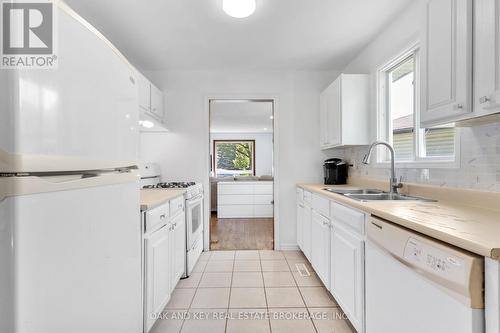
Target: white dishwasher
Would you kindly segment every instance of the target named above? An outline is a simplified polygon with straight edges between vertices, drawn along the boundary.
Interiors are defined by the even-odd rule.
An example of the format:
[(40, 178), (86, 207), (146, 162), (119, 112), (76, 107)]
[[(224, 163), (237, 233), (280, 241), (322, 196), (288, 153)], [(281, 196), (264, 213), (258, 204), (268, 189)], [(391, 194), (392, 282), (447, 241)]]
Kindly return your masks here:
[(483, 269), (484, 262), (482, 257), (432, 239), (379, 219), (372, 218), (368, 224), (367, 232), (368, 238), (366, 249), (366, 333), (373, 333), (482, 333), (485, 329), (483, 285), (484, 277)]

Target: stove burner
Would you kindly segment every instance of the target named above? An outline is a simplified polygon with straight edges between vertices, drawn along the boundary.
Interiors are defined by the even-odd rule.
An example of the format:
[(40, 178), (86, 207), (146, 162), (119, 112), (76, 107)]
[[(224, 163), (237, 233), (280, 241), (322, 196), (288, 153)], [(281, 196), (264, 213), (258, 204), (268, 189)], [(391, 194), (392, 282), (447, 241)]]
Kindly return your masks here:
[(187, 188), (196, 184), (195, 182), (167, 182), (165, 183), (159, 183), (155, 186), (158, 188)]

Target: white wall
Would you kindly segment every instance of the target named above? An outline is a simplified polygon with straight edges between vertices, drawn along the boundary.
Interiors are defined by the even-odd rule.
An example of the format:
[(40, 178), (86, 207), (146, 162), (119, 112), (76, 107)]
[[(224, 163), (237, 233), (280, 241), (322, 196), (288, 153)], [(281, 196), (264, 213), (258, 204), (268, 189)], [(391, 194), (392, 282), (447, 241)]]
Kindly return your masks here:
[[(300, 182), (317, 183), (322, 181), (322, 163), (326, 156), (319, 149), (319, 94), (338, 74), (338, 72), (305, 72), (213, 71), (162, 71), (145, 73), (166, 93), (165, 103), (169, 133), (146, 133), (141, 135), (141, 160), (160, 162), (165, 180), (189, 180), (202, 182), (207, 190), (210, 166), (209, 155), (209, 131), (207, 98), (224, 96), (239, 97), (277, 98), (275, 120), (276, 124), (275, 135), (279, 148), (276, 154), (279, 199), (276, 209), (279, 220), (279, 242), (282, 248), (296, 245), (296, 228), (295, 185)], [(205, 205), (208, 213), (208, 197)]]
[[(457, 129), (461, 142), (461, 155), (459, 168), (419, 168), (398, 169), (398, 176), (402, 175), (405, 181), (456, 187), (500, 191), (500, 125), (494, 124), (480, 127)], [(424, 31), (423, 26), (425, 15), (425, 6), (426, 0), (415, 0), (407, 9), (400, 13), (399, 18), (395, 20), (347, 66), (344, 72), (349, 73), (372, 73), (372, 106), (371, 133), (372, 139), (376, 139), (376, 116), (375, 75), (377, 69), (412, 43), (420, 39), (420, 35)], [(350, 176), (385, 179), (389, 178), (389, 170), (359, 163), (366, 152), (366, 146), (357, 148), (349, 148), (344, 151), (331, 151), (330, 154), (338, 154), (343, 153), (346, 159), (357, 162), (355, 168), (350, 169)]]
[(273, 133), (211, 133), (210, 136), (211, 141), (210, 150), (211, 155), (213, 156), (213, 140), (255, 140), (255, 166), (256, 176), (268, 175), (272, 175), (273, 159)]

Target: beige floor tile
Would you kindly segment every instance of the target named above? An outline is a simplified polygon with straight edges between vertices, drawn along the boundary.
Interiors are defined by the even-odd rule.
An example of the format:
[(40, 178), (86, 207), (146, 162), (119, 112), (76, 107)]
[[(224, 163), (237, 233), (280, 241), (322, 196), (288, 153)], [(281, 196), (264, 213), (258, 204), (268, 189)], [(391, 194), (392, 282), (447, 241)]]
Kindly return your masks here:
[(303, 286), (312, 287), (322, 287), (323, 285), (316, 273), (310, 273), (310, 275), (303, 276), (303, 275), (296, 271), (292, 273), (294, 278), (296, 282), (299, 287)]
[(176, 288), (180, 289), (189, 288), (197, 288), (201, 279), (202, 275), (202, 273), (192, 273), (188, 278), (182, 279), (178, 282)]
[(260, 272), (261, 270), (261, 262), (258, 260), (245, 260), (241, 261), (237, 259), (234, 263), (234, 271), (237, 272)]
[(227, 309), (214, 309), (209, 311), (194, 310), (190, 310), (189, 313), (190, 317), (184, 321), (182, 328), (181, 333), (224, 333), (226, 325), (226, 317)]
[(205, 271), (206, 272), (232, 272), (233, 270), (234, 261), (230, 260), (221, 260), (219, 261), (209, 261), (206, 266)]
[(305, 302), (307, 307), (333, 307), (337, 305), (330, 293), (323, 287), (300, 287), (300, 291)]
[(227, 308), (229, 302), (230, 288), (198, 288), (194, 297), (191, 307), (193, 309), (210, 309)]
[(235, 258), (235, 260), (260, 260), (259, 253), (257, 250), (244, 250), (242, 251), (236, 251)]
[(298, 288), (290, 288), (284, 287), (286, 288), (266, 288), (266, 295), (268, 306), (269, 308), (276, 307), (276, 308), (281, 307), (306, 307), (299, 292)]
[(263, 288), (232, 288), (231, 290), (230, 303), (229, 308), (267, 308), (265, 293)]
[(166, 310), (162, 312), (162, 317), (158, 319), (149, 332), (152, 333), (179, 333), (181, 329), (185, 314), (188, 310)]
[(269, 309), (270, 317), (271, 329), (273, 333), (314, 333), (316, 332), (311, 319), (310, 320), (309, 315), (307, 309), (303, 308), (299, 308), (295, 309)]
[(288, 261), (288, 259), (292, 260), (296, 259), (301, 260), (306, 260), (305, 256), (303, 254), (301, 251), (282, 251), (283, 254)]
[(234, 260), (235, 256), (235, 251), (212, 251), (212, 255), (210, 257), (209, 261), (228, 260)]
[(211, 255), (212, 255), (212, 252), (208, 251), (204, 251), (206, 252), (202, 252), (198, 260), (199, 261), (207, 261), (209, 260)]
[(263, 282), (262, 273), (260, 272), (234, 272), (233, 274), (232, 285), (233, 288), (248, 287), (258, 287), (263, 288), (264, 286)]
[(230, 317), (227, 322), (226, 333), (270, 333), (270, 325), (269, 321), (266, 317), (267, 309), (229, 309)]
[(174, 290), (171, 295), (171, 298), (169, 302), (166, 307), (166, 309), (187, 309), (189, 308), (194, 295), (195, 295), (196, 289), (174, 289)]
[(284, 259), (283, 253), (279, 251), (267, 250), (262, 250), (260, 251), (259, 252), (261, 261), (262, 260), (280, 260)]
[(214, 288), (227, 287), (231, 287), (232, 272), (205, 272), (202, 277), (199, 286), (201, 288)]
[(290, 271), (290, 269), (286, 260), (265, 260), (261, 261), (262, 271), (266, 272), (285, 272)]
[(292, 274), (289, 272), (263, 272), (264, 282), (265, 286), (268, 287), (289, 287), (296, 286), (295, 281), (293, 278)]
[(192, 272), (195, 273), (200, 273), (204, 272), (205, 269), (207, 265), (207, 261), (198, 261), (194, 267)]
[(355, 329), (352, 326), (347, 319), (347, 316), (338, 308), (314, 308), (309, 310), (313, 316), (313, 321), (318, 332), (319, 333), (329, 333), (333, 332), (338, 333), (356, 333)]

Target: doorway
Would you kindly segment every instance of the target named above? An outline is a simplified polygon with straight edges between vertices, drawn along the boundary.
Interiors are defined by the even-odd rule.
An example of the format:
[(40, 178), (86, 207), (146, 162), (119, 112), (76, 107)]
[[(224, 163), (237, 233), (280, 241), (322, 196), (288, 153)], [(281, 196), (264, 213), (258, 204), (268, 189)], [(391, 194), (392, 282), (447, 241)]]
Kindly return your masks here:
[(274, 125), (275, 111), (274, 100), (264, 99), (210, 99), (209, 104), (209, 133), (211, 166), (210, 171), (210, 215), (209, 228), (210, 250), (271, 250), (275, 248), (274, 239), (275, 211), (274, 198), (275, 180), (274, 169)]

